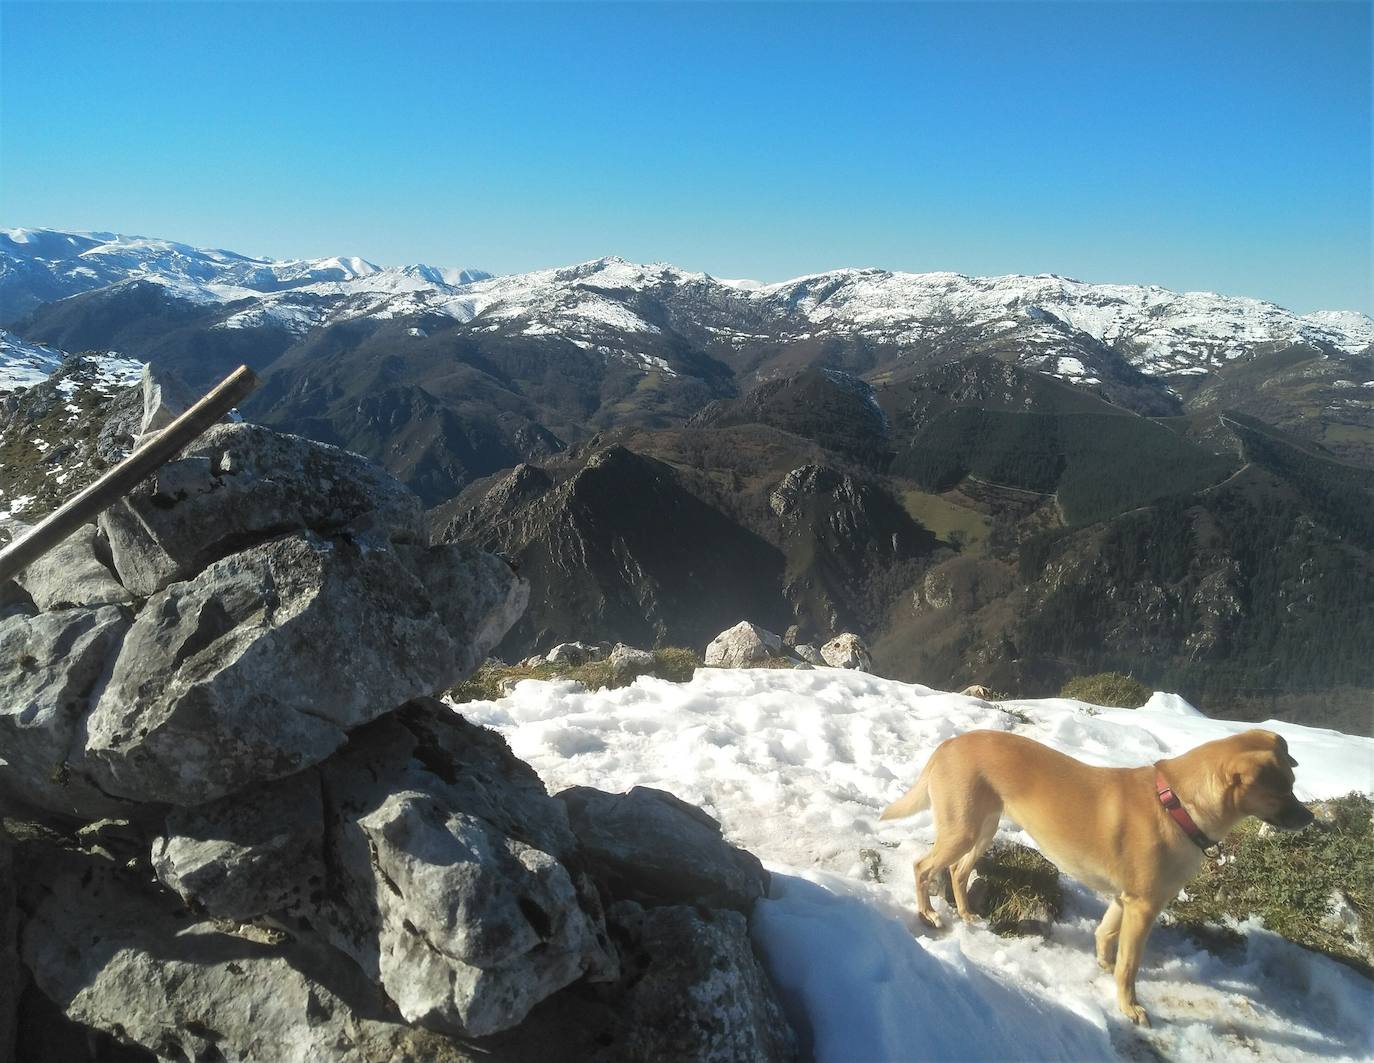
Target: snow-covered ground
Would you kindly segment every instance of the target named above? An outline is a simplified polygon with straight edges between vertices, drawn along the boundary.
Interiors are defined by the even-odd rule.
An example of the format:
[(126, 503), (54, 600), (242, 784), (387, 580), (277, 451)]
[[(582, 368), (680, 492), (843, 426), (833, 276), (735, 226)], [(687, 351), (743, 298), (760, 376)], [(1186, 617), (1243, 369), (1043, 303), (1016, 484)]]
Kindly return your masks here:
[[(524, 681), (505, 699), (461, 705), (464, 716), (504, 732), (515, 753), (535, 766), (552, 792), (577, 783), (620, 792), (634, 785), (659, 786), (710, 811), (731, 841), (758, 854), (774, 873), (771, 896), (756, 909), (755, 936), (802, 1037), (820, 1061), (1011, 1060), (1261, 1060), (1374, 1059), (1374, 984), (1333, 961), (1301, 949), (1249, 921), (1243, 955), (1218, 958), (1167, 925), (1155, 928), (1141, 973), (1140, 997), (1155, 1022), (1151, 1030), (1134, 1029), (1116, 1010), (1112, 979), (1095, 965), (1092, 932), (1105, 907), (1097, 895), (1066, 880), (1066, 911), (1047, 938), (999, 938), (981, 925), (932, 934), (915, 920), (910, 865), (932, 841), (930, 814), (879, 824), (881, 808), (905, 791), (939, 741), (975, 727), (1017, 731), (1094, 764), (1130, 766), (1148, 763), (1250, 725), (1207, 719), (1173, 695), (1158, 695), (1141, 711), (1099, 710), (1065, 699), (992, 703), (848, 671), (824, 668), (807, 671), (700, 669), (687, 685), (643, 677), (627, 688), (588, 693), (571, 683)], [(1276, 723), (1297, 761), (1298, 796), (1313, 799), (1374, 789), (1374, 740)], [(1029, 844), (1030, 838), (1005, 823), (1001, 837)], [(876, 852), (881, 867), (874, 877), (860, 850)]]

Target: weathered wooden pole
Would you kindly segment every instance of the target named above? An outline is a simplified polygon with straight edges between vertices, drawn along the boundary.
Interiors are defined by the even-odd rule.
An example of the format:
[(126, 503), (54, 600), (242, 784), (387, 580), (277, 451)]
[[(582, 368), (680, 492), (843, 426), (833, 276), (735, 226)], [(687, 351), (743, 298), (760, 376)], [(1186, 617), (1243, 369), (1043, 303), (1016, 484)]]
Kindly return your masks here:
[(126, 458), (0, 551), (0, 582), (10, 579), (131, 490), (137, 484), (169, 460), (257, 388), (258, 378), (247, 366), (240, 366), (205, 396)]

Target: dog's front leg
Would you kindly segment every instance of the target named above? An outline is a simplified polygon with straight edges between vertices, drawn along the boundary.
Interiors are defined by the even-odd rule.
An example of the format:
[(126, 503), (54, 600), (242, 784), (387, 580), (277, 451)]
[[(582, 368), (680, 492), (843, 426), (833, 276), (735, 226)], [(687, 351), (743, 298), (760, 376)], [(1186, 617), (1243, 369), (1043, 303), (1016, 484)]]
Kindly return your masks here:
[(1117, 945), (1122, 919), (1122, 906), (1119, 898), (1113, 897), (1095, 933), (1097, 959), (1102, 970), (1112, 970), (1117, 952)]
[(1143, 898), (1123, 894), (1118, 900), (1121, 908), (1118, 947), (1115, 969), (1118, 1007), (1135, 1024), (1150, 1026), (1148, 1014), (1139, 1004), (1136, 995), (1136, 979), (1145, 944), (1159, 910), (1157, 906)]

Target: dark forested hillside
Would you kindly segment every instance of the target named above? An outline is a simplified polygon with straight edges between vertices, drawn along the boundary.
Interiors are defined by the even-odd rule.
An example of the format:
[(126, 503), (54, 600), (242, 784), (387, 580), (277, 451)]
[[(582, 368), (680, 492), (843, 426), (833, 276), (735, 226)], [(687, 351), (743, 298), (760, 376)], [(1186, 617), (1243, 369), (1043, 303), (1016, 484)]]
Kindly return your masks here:
[[(710, 408), (684, 429), (619, 433), (517, 474), (477, 485), (435, 516), (444, 533), (504, 550), (530, 568), (546, 599), (506, 648), (521, 653), (575, 635), (698, 642), (742, 616), (797, 629), (804, 640), (855, 629), (871, 640), (883, 673), (947, 688), (978, 682), (1028, 695), (1051, 694), (1072, 675), (1113, 668), (1190, 696), (1212, 711), (1262, 718), (1275, 714), (1370, 730), (1362, 694), (1374, 689), (1374, 666), (1364, 650), (1374, 632), (1374, 503), (1369, 474), (1242, 416), (1220, 419), (1229, 445), (1209, 450), (1185, 427), (1065, 396), (1028, 373), (988, 360), (982, 382), (969, 367), (916, 379), (902, 389), (878, 389), (881, 419), (862, 384), (835, 373), (806, 373)], [(675, 598), (665, 572), (729, 574), (725, 581)], [(662, 504), (639, 470), (649, 468), (695, 503), (680, 510)], [(582, 537), (567, 532), (573, 519), (615, 544), (604, 561), (591, 561)], [(721, 532), (702, 531), (730, 526), (757, 546), (749, 564), (737, 565)], [(593, 494), (578, 486), (594, 470), (612, 489)], [(629, 546), (621, 538), (630, 527), (653, 545)]]

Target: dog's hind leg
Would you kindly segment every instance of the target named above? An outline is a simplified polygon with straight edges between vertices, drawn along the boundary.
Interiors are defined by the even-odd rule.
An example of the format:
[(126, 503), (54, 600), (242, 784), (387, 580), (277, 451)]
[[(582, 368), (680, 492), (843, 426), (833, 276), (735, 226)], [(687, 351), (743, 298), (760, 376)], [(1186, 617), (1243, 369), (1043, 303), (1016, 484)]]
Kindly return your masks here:
[(949, 868), (957, 906), (962, 916), (968, 911), (964, 890), (967, 876), (959, 882), (956, 867), (967, 854), (976, 859), (978, 846), (983, 839), (990, 817), (994, 833), (1000, 809), (1000, 802), (990, 790), (975, 789), (960, 800), (940, 802), (935, 804), (936, 838), (933, 848), (914, 863), (918, 915), (932, 927), (939, 928), (942, 924), (931, 906), (929, 894), (931, 877), (941, 868)]
[(934, 847), (914, 863), (915, 887), (918, 916), (932, 928), (938, 929), (942, 927), (942, 922), (930, 903), (930, 879), (940, 868), (949, 867), (973, 847), (976, 839), (971, 832), (954, 833), (943, 831), (938, 834)]
[(1000, 808), (997, 812), (986, 815), (973, 847), (954, 865), (950, 867), (951, 889), (959, 916), (966, 922), (974, 922), (974, 914), (968, 906), (967, 895), (968, 882), (976, 862), (986, 851), (992, 843), (1000, 818)]
[(1097, 961), (1103, 970), (1112, 970), (1115, 962), (1118, 938), (1122, 921), (1123, 909), (1119, 898), (1113, 898), (1110, 903), (1095, 933)]

